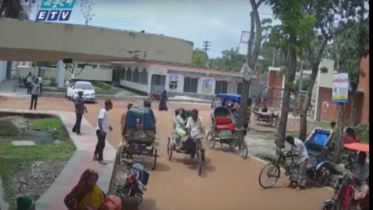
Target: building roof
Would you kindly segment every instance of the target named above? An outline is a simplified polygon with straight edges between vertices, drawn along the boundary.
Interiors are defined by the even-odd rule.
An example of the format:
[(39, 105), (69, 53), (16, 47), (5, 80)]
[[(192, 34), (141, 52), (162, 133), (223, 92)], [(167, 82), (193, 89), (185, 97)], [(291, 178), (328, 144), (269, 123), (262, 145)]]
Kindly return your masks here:
[(113, 61), (110, 63), (115, 64), (140, 64), (155, 65), (159, 65), (173, 67), (177, 67), (188, 68), (196, 70), (202, 70), (207, 71), (213, 73), (223, 73), (227, 74), (228, 73), (232, 75), (233, 76), (242, 76), (239, 74), (241, 73), (237, 71), (227, 70), (217, 69), (205, 67), (200, 67), (188, 65), (173, 63), (154, 62), (150, 61)]

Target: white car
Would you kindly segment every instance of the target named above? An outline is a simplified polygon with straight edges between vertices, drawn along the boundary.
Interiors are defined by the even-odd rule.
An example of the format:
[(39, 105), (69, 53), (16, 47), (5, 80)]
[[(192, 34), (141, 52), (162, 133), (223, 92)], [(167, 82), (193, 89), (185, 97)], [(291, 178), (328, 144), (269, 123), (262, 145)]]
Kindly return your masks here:
[(78, 93), (79, 91), (83, 91), (83, 98), (85, 101), (96, 102), (96, 96), (95, 91), (93, 86), (90, 82), (82, 81), (78, 81), (74, 83), (70, 83), (68, 87), (67, 88), (66, 97), (69, 99), (74, 100), (77, 96), (78, 98)]

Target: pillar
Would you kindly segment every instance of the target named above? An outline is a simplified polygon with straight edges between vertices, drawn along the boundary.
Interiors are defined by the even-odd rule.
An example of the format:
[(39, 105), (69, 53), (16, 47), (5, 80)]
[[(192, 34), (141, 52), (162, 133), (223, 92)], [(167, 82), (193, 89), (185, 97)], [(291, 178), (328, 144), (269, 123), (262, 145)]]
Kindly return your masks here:
[(65, 71), (65, 66), (64, 68), (63, 60), (62, 62), (61, 60), (57, 62), (56, 80), (56, 81), (58, 85), (58, 88), (64, 88)]

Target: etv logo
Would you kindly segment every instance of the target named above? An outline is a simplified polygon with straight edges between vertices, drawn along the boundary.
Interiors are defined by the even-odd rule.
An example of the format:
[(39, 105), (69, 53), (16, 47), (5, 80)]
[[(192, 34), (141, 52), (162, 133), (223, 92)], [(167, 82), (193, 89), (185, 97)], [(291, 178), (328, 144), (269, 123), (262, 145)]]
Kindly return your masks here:
[(72, 9), (75, 3), (75, 0), (43, 0), (39, 10), (36, 19), (36, 21), (68, 21), (71, 15)]

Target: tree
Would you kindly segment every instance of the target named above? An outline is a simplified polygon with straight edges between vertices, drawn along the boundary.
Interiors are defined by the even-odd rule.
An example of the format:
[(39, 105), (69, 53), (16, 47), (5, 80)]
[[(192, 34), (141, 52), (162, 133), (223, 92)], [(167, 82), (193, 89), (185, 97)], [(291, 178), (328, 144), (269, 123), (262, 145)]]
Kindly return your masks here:
[[(258, 9), (264, 1), (262, 0), (250, 0), (251, 10), (250, 33), (248, 43), (248, 50), (247, 54), (246, 63), (249, 69), (255, 70), (257, 60), (259, 55), (260, 49), (262, 42), (262, 27)], [(239, 111), (238, 114), (238, 120), (237, 124), (239, 128), (245, 127), (244, 126), (247, 110), (247, 106), (248, 96), (250, 89), (251, 79), (247, 80), (243, 79), (242, 87), (242, 91)]]
[(192, 59), (191, 63), (192, 63), (193, 66), (201, 66), (202, 68), (203, 64), (205, 52), (201, 49), (197, 48), (193, 50)]
[(245, 63), (246, 59), (246, 56), (240, 54), (239, 55), (237, 47), (236, 49), (231, 48), (230, 50), (225, 50), (221, 52), (222, 56), (214, 59), (210, 59), (209, 62), (208, 66), (211, 68), (222, 69), (229, 70), (238, 71), (242, 68), (242, 64)]
[(89, 23), (95, 15), (95, 13), (93, 13), (93, 8), (95, 4), (92, 0), (80, 0), (80, 6), (82, 14), (85, 20), (85, 25), (88, 25)]
[(0, 17), (11, 18), (17, 19), (21, 19), (24, 17), (25, 13), (21, 3), (21, 0), (4, 0), (0, 1)]
[[(330, 24), (333, 24), (334, 20), (333, 3), (332, 1), (318, 0), (306, 0), (306, 13), (315, 17), (315, 24), (312, 33), (308, 35), (311, 42), (310, 44), (304, 47), (307, 60), (308, 60), (311, 65), (311, 75), (309, 79), (310, 84), (308, 86), (305, 98), (301, 107), (300, 118), (300, 131), (299, 138), (304, 141), (307, 136), (307, 116), (308, 110), (310, 106), (312, 97), (312, 93), (316, 78), (319, 70), (319, 66), (328, 42), (332, 38), (328, 32), (328, 28)], [(322, 68), (323, 72), (325, 72), (326, 68)]]
[(285, 63), (284, 67), (285, 83), (282, 100), (281, 114), (278, 132), (277, 146), (284, 147), (284, 143), (289, 109), (290, 95), (294, 87), (294, 82), (297, 66), (297, 57), (304, 57), (305, 51), (304, 47), (310, 44), (310, 39), (309, 35), (313, 33), (315, 18), (311, 15), (305, 13), (306, 0), (268, 0), (267, 2), (272, 8), (275, 17), (281, 20), (282, 24), (271, 27), (270, 41), (276, 48), (281, 50)]

